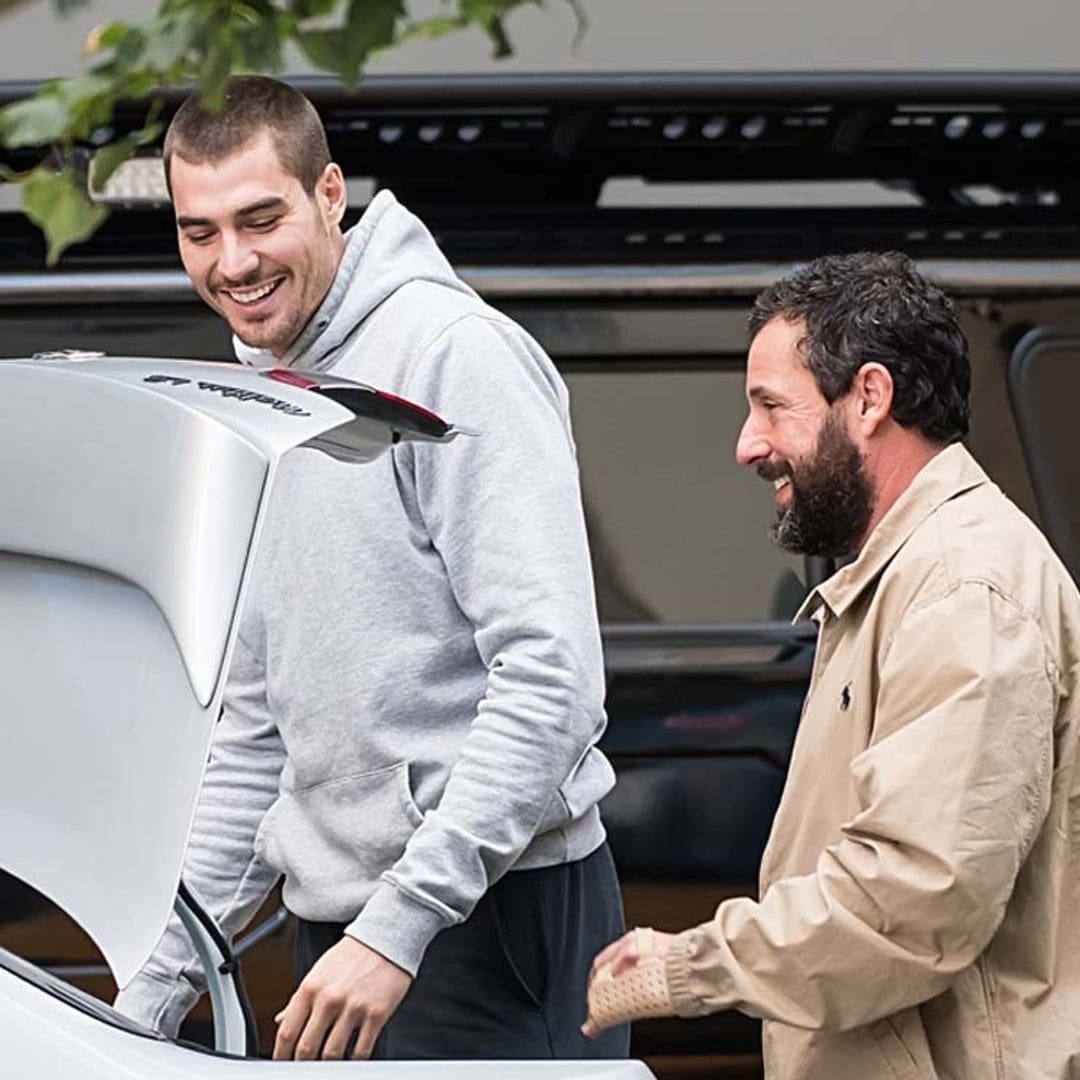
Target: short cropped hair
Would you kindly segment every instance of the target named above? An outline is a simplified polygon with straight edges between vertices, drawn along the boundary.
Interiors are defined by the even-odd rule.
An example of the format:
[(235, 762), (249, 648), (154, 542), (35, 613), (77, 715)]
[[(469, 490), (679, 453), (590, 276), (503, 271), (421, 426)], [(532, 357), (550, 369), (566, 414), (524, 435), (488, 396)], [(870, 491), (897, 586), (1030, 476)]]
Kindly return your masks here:
[(946, 444), (963, 439), (970, 427), (970, 366), (967, 342), (960, 327), (956, 307), (946, 294), (918, 272), (912, 259), (900, 253), (863, 252), (817, 258), (764, 290), (756, 299), (749, 320), (750, 341), (769, 322), (777, 317), (806, 325), (800, 350), (824, 397), (831, 404), (848, 392), (861, 365), (876, 361), (888, 369), (894, 382), (893, 418), (904, 427), (916, 429), (932, 443)]
[(316, 110), (306, 96), (287, 84), (268, 76), (233, 76), (227, 83), (221, 108), (215, 111), (208, 110), (195, 94), (187, 98), (173, 117), (164, 139), (164, 164), (166, 180), (171, 195), (171, 162), (174, 154), (191, 164), (219, 163), (243, 148), (263, 131), (269, 133), (282, 167), (299, 181), (307, 194), (313, 197), (317, 183), (331, 159), (324, 127)]

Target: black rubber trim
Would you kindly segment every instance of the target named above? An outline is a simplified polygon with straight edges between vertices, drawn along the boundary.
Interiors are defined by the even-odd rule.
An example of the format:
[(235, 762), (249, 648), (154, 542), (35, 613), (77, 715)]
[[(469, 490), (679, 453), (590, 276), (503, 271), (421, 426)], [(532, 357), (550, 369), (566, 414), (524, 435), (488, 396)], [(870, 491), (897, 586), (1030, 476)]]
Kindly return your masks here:
[(131, 1034), (157, 1041), (168, 1041), (163, 1035), (140, 1025), (91, 995), (34, 964), (0, 947), (0, 968), (70, 1006), (102, 1022)]
[(244, 1018), (247, 1056), (257, 1057), (259, 1052), (258, 1034), (250, 1001), (243, 981), (240, 962), (233, 952), (231, 947), (214, 920), (194, 896), (182, 879), (178, 886), (178, 894), (207, 932), (224, 959), (217, 969), (220, 974), (232, 977), (236, 987), (239, 1001)]

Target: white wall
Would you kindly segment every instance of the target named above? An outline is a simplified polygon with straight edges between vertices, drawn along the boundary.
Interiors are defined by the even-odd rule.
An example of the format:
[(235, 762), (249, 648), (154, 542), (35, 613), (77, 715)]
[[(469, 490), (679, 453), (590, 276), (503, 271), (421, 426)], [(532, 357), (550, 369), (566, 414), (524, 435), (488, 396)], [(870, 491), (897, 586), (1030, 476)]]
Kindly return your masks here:
[[(436, 42), (416, 42), (378, 58), (368, 70), (389, 73), (508, 71), (702, 70), (711, 71), (827, 69), (928, 69), (1071, 70), (1080, 66), (1080, 5), (1074, 0), (889, 0), (617, 0), (582, 0), (591, 26), (575, 49), (574, 24), (565, 0), (546, 0), (543, 7), (528, 6), (511, 17), (509, 24), (517, 55), (496, 65), (483, 34), (472, 32)], [(0, 20), (0, 79), (31, 79), (80, 71), (79, 48), (91, 26), (114, 19), (138, 19), (153, 7), (148, 0), (95, 0), (67, 19), (57, 18), (49, 0), (32, 0)], [(412, 0), (411, 9), (418, 13), (437, 10), (439, 0)], [(295, 57), (289, 67), (299, 73), (305, 66)]]

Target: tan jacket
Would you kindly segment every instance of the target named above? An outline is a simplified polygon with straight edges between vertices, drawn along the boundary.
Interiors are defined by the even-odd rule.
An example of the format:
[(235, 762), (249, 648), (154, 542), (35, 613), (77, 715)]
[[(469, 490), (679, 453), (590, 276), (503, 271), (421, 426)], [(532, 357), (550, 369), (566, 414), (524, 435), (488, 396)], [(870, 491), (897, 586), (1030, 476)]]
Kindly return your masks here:
[(820, 622), (818, 654), (784, 793), (761, 869), (761, 901), (738, 898), (721, 903), (714, 920), (679, 935), (667, 961), (668, 989), (681, 1016), (732, 1008), (765, 1018), (764, 1051), (769, 1080), (863, 1080), (917, 1078), (944, 1080), (1035, 1080), (1080, 1077), (1080, 775), (1077, 768), (1080, 665), (1080, 595), (1039, 531), (1001, 494), (962, 447), (954, 444), (931, 460), (875, 529), (858, 558), (813, 592), (805, 605)]

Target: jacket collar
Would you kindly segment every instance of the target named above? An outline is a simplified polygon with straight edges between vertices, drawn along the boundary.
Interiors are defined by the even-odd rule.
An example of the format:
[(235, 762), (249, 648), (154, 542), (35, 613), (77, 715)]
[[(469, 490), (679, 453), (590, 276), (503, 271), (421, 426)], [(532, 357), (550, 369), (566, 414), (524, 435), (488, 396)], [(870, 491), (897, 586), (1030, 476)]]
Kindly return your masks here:
[(964, 447), (957, 442), (944, 448), (923, 467), (874, 529), (856, 559), (811, 591), (796, 614), (795, 620), (806, 618), (812, 611), (815, 617), (821, 613), (822, 604), (835, 616), (840, 616), (878, 576), (918, 527), (941, 505), (962, 493), (989, 482), (989, 478)]

